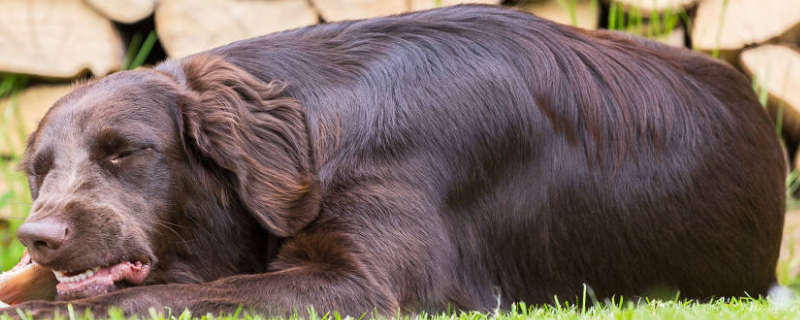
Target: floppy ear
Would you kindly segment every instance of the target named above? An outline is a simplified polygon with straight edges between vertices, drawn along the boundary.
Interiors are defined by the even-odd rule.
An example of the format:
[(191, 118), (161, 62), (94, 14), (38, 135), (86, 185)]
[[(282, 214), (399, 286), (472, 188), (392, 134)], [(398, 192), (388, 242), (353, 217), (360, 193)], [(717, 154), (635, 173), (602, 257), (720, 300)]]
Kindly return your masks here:
[(261, 224), (277, 236), (286, 237), (293, 235), (306, 226), (317, 217), (319, 208), (318, 183), (311, 164), (308, 138), (302, 107), (297, 100), (280, 95), (285, 86), (279, 82), (264, 83), (243, 70), (215, 56), (200, 55), (182, 61), (183, 80), (188, 89), (186, 102), (182, 106), (183, 135), (187, 150), (200, 158), (201, 162), (217, 167), (229, 181), (240, 201)]

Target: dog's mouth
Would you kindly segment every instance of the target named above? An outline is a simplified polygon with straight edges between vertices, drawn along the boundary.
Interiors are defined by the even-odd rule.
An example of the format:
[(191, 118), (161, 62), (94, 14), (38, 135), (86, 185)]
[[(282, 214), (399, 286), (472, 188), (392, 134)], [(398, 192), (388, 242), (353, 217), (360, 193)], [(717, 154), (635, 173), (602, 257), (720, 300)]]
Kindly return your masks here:
[(85, 298), (110, 292), (120, 287), (131, 285), (139, 285), (143, 283), (148, 276), (151, 270), (151, 266), (149, 261), (126, 261), (113, 265), (76, 271), (53, 271), (58, 281), (56, 288), (59, 298), (63, 300), (69, 300)]

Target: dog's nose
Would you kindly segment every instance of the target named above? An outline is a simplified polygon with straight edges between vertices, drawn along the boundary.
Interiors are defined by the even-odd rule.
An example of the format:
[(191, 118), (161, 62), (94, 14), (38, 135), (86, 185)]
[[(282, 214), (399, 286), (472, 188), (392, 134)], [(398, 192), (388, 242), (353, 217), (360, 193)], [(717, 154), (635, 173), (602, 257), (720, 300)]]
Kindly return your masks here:
[(53, 218), (46, 218), (41, 220), (28, 221), (18, 228), (17, 235), (18, 239), (23, 243), (34, 256), (41, 258), (54, 254), (61, 246), (68, 236), (69, 230), (67, 224), (59, 219)]

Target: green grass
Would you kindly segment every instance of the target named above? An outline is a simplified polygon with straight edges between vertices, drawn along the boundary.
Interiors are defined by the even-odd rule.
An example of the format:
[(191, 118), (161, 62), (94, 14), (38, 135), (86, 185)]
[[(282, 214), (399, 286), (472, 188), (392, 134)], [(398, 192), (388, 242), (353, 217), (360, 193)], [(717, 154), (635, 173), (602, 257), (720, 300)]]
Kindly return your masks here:
[[(7, 190), (0, 190), (0, 217), (6, 218), (4, 223), (0, 223), (0, 269), (6, 270), (15, 265), (19, 259), (24, 249), (20, 243), (14, 239), (14, 235), (18, 226), (22, 223), (30, 207), (30, 196), (25, 175), (16, 169), (21, 157), (20, 151), (10, 147), (0, 158), (0, 185), (5, 185)], [(5, 146), (23, 145), (21, 141), (11, 141), (21, 137), (25, 137), (29, 128), (24, 128), (19, 103), (15, 98), (16, 94), (25, 87), (28, 82), (28, 77), (17, 75), (7, 75), (0, 78), (0, 97), (11, 97), (6, 105), (0, 105), (0, 111), (2, 115), (0, 119), (0, 140)], [(12, 132), (11, 121), (17, 122), (17, 132)]]
[(129, 44), (127, 52), (121, 68), (123, 70), (133, 70), (143, 65), (147, 57), (156, 43), (157, 39), (157, 34), (152, 30), (142, 44), (142, 37), (141, 33), (136, 33), (132, 38)]
[[(294, 316), (286, 318), (270, 318), (247, 312), (238, 311), (234, 314), (194, 315), (186, 311), (180, 314), (172, 315), (167, 309), (159, 312), (153, 309), (148, 317), (125, 317), (120, 310), (112, 310), (108, 316), (97, 316), (72, 312), (55, 318), (61, 320), (70, 320), (104, 318), (115, 320), (151, 319), (156, 320), (266, 320), (273, 319), (304, 320), (381, 319), (416, 320), (526, 320), (547, 319), (570, 320), (590, 319), (627, 320), (634, 319), (655, 320), (710, 319), (768, 319), (772, 320), (785, 319), (800, 319), (800, 301), (792, 300), (774, 302), (763, 299), (746, 299), (718, 300), (707, 303), (680, 302), (674, 301), (649, 301), (638, 303), (619, 301), (600, 303), (592, 305), (563, 303), (555, 306), (529, 307), (522, 303), (514, 305), (510, 311), (498, 311), (486, 313), (474, 312), (445, 313), (439, 314), (397, 315), (386, 317), (370, 313), (356, 317), (344, 317), (335, 312), (319, 315), (310, 308), (307, 316)], [(0, 316), (0, 320), (10, 320), (9, 316)], [(23, 315), (22, 319), (30, 318)]]

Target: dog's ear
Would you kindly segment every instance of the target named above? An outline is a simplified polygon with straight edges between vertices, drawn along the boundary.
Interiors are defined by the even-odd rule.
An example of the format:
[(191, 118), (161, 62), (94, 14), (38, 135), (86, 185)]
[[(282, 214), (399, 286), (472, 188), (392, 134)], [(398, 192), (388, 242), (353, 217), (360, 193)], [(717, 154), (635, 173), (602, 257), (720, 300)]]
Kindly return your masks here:
[(238, 67), (218, 57), (207, 55), (200, 55), (182, 61), (183, 78), (178, 81), (185, 83), (187, 97), (180, 107), (185, 147), (190, 155), (198, 157), (200, 162), (219, 170), (232, 187), (239, 200), (262, 225), (281, 238), (291, 236), (306, 226), (317, 217), (319, 208), (319, 192), (318, 182), (311, 163), (308, 137), (302, 107), (297, 100), (281, 95), (285, 85), (277, 82), (265, 83)]

